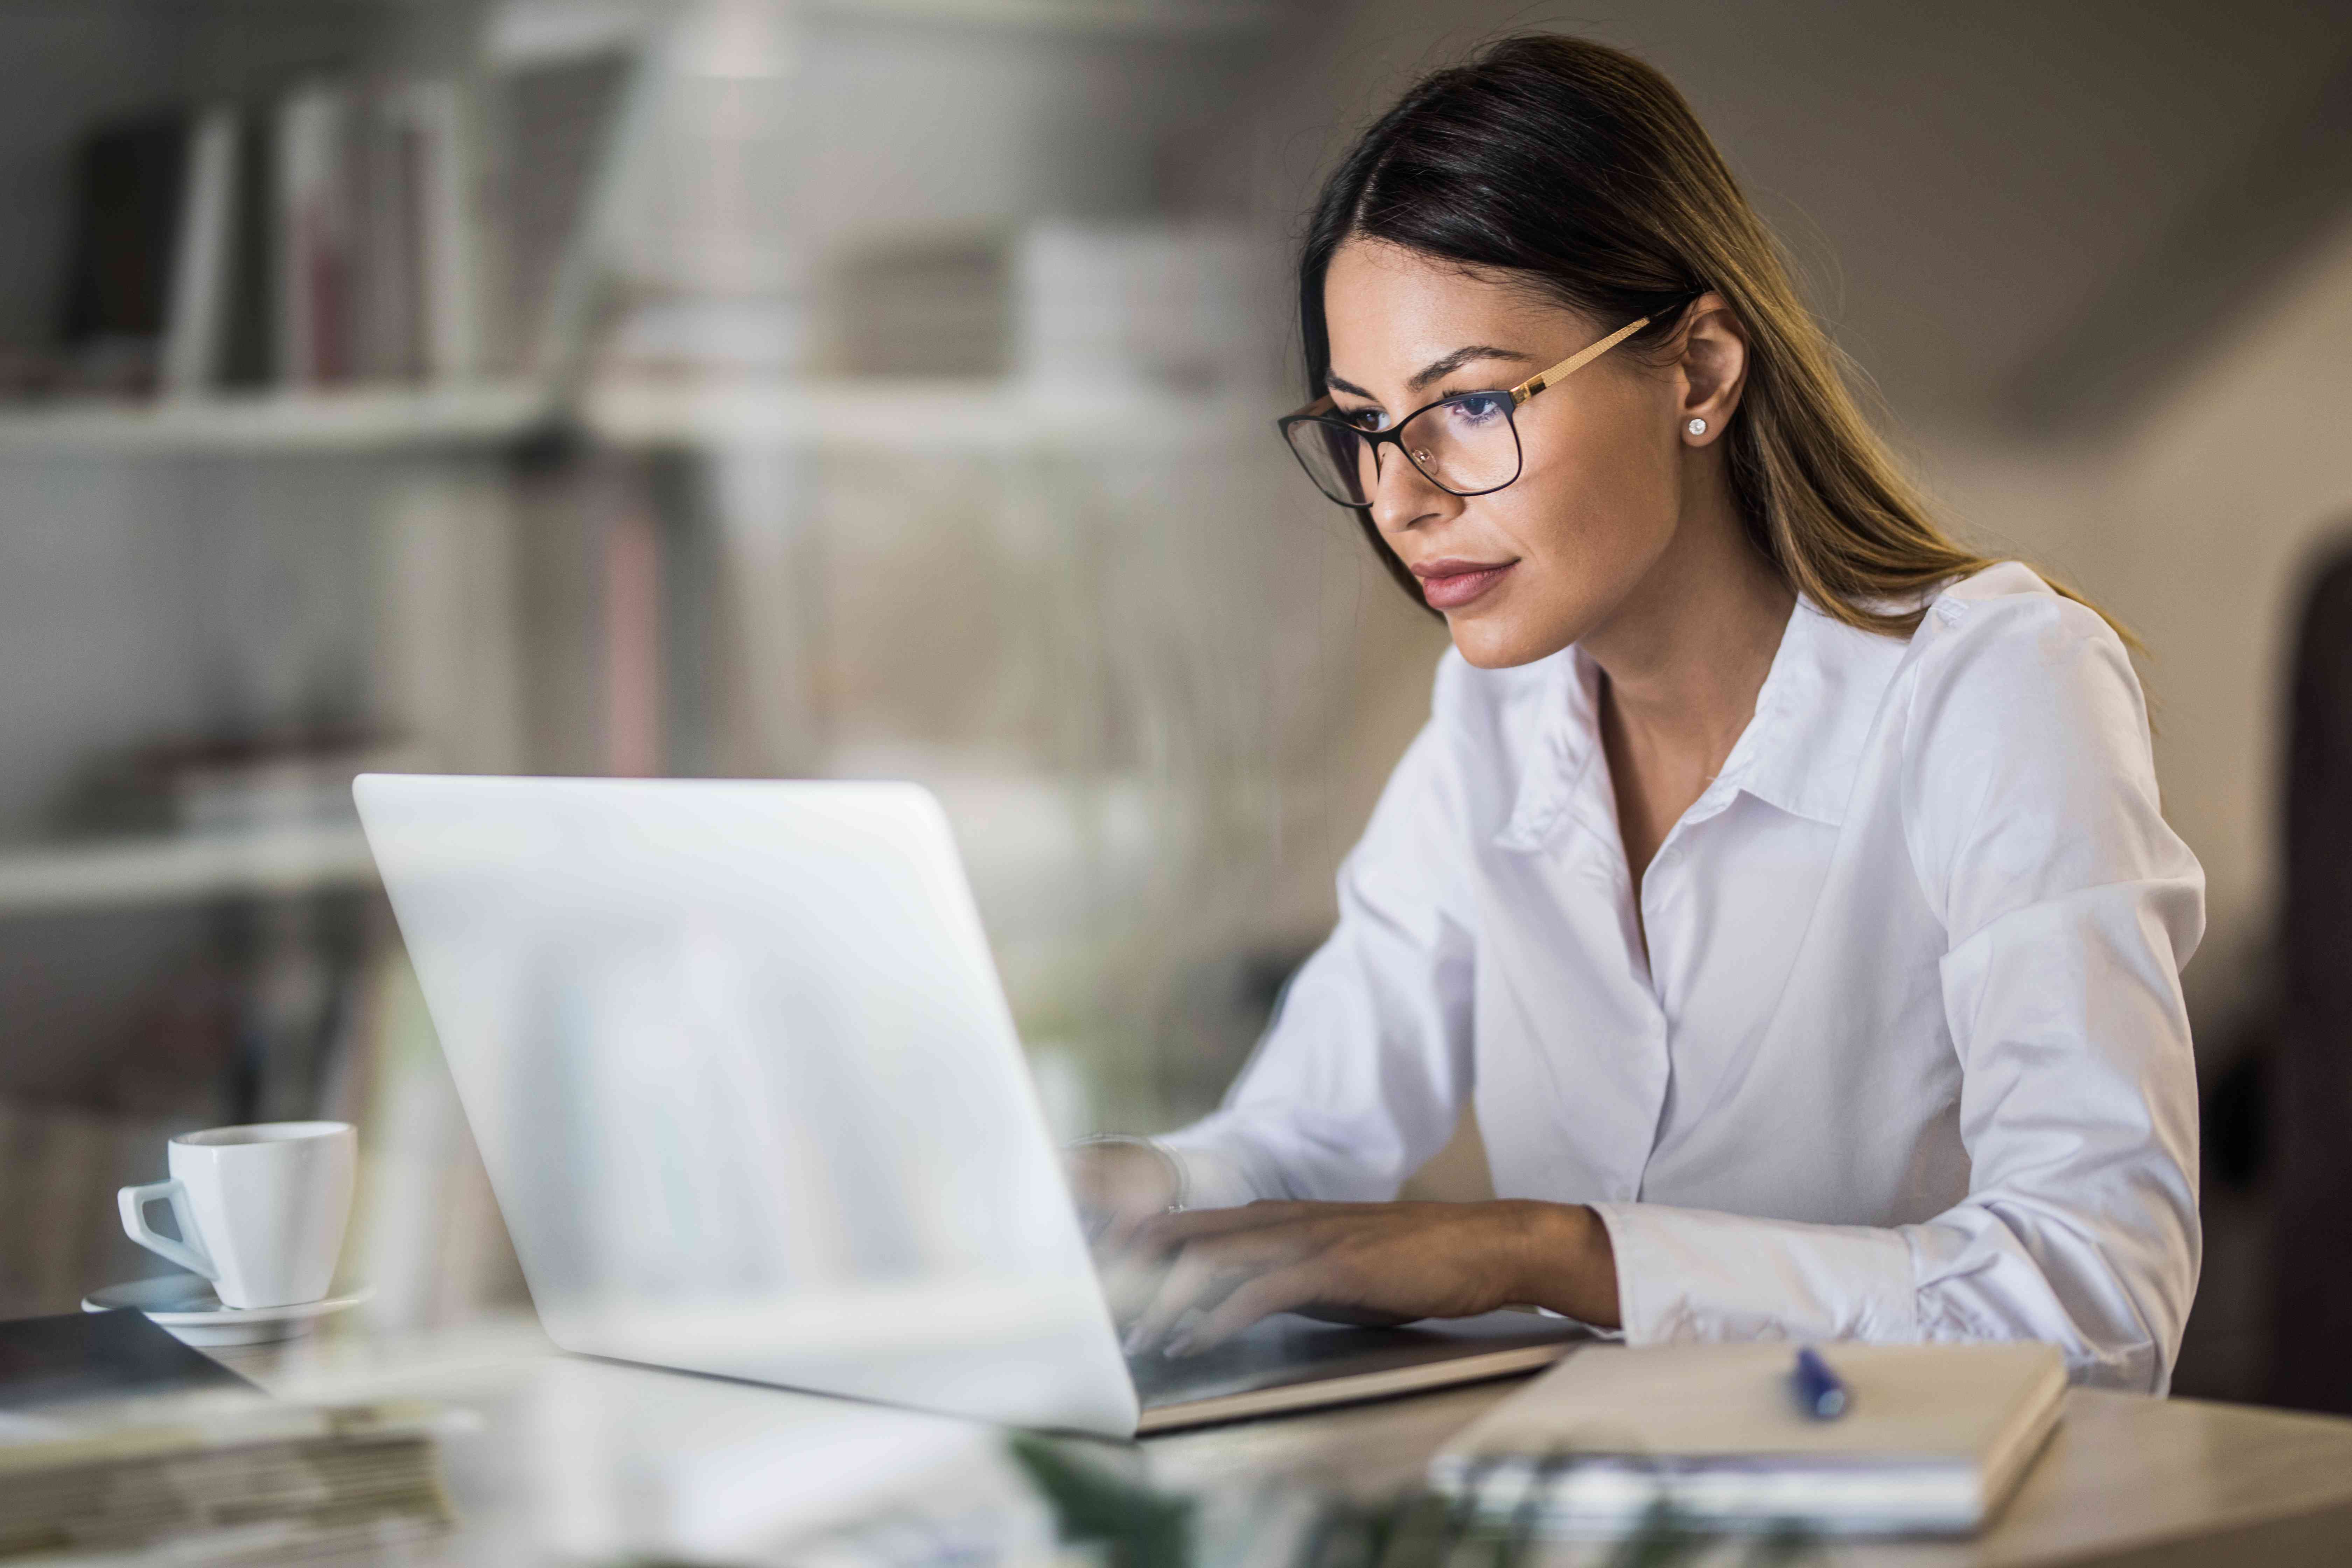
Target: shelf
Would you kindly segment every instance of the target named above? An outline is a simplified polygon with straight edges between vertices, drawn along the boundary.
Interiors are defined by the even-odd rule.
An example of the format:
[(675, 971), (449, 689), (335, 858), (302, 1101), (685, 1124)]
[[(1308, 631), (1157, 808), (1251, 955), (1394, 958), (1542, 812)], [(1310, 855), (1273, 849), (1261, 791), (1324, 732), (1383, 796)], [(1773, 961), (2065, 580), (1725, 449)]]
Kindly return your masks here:
[(490, 382), (439, 388), (382, 387), (178, 399), (144, 403), (81, 401), (24, 405), (0, 409), (0, 453), (121, 455), (216, 453), (356, 452), (440, 446), (495, 444), (520, 437), (546, 419), (550, 404), (540, 387), (522, 382)]
[[(1017, 382), (863, 379), (667, 381), (632, 377), (593, 384), (569, 420), (601, 440), (633, 448), (796, 445), (907, 454), (1008, 452), (1071, 447), (1164, 449), (1265, 434), (1275, 395), (1183, 395), (1145, 388), (1047, 391)], [(352, 453), (501, 444), (559, 423), (557, 405), (531, 383), (503, 382), (432, 390), (375, 388), (131, 404), (79, 402), (0, 409), (0, 455), (108, 455)]]
[(1269, 435), (1276, 396), (1231, 394), (1190, 395), (1143, 388), (1108, 390), (1093, 385), (1058, 393), (1019, 382), (860, 379), (679, 381), (618, 379), (591, 384), (578, 416), (593, 437), (618, 445), (704, 447), (803, 445), (917, 456), (941, 452), (997, 453), (1070, 447), (1154, 449)]
[(351, 825), (100, 841), (0, 850), (0, 915), (58, 912), (197, 901), (227, 897), (287, 894), (374, 887), (377, 879), (372, 855), (360, 827)]

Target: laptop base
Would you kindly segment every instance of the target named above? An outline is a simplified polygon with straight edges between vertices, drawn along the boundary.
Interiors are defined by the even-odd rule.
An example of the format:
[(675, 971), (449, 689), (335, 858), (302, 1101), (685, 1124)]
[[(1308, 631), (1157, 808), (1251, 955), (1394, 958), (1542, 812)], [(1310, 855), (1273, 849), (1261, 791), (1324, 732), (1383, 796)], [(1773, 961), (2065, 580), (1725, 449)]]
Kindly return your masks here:
[(1589, 1331), (1563, 1320), (1513, 1310), (1467, 1319), (1433, 1320), (1400, 1328), (1364, 1328), (1326, 1323), (1289, 1314), (1270, 1317), (1223, 1345), (1194, 1356), (1172, 1359), (1149, 1353), (1128, 1361), (1143, 1407), (1138, 1436), (1395, 1396), (1533, 1372), (1548, 1366), (1592, 1336)]

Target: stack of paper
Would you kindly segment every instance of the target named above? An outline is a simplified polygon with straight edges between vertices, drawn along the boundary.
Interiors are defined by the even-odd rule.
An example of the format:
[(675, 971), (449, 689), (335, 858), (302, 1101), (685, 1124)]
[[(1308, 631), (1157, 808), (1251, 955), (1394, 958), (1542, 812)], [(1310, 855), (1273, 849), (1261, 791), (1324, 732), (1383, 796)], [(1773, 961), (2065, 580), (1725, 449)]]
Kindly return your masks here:
[(441, 1482), (432, 1413), (418, 1406), (317, 1408), (280, 1405), (233, 1392), (88, 1402), (0, 1415), (0, 1560), (55, 1553), (129, 1552), (168, 1544), (176, 1561), (279, 1552), (320, 1553), (382, 1548), (440, 1532), (452, 1519)]
[(1823, 1346), (1822, 1354), (1851, 1393), (1848, 1414), (1829, 1421), (1805, 1415), (1790, 1388), (1794, 1347), (1784, 1343), (1585, 1348), (1492, 1410), (1433, 1459), (1433, 1483), (1524, 1528), (1554, 1534), (1620, 1530), (1649, 1520), (1705, 1528), (1794, 1528), (1828, 1533), (1968, 1533), (1983, 1526), (2005, 1501), (2055, 1426), (2066, 1379), (2059, 1351), (2044, 1344)]

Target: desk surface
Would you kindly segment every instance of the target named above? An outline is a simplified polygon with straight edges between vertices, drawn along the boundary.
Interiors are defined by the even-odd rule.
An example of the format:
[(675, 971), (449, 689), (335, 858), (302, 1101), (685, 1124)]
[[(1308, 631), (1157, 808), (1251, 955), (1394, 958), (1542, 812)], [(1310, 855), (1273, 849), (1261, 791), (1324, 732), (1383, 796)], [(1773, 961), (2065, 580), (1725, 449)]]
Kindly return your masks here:
[[(361, 1334), (210, 1353), (269, 1389), (294, 1398), (433, 1398), (479, 1412), (478, 1423), (446, 1445), (451, 1486), (466, 1525), (441, 1560), (453, 1563), (622, 1557), (662, 1552), (749, 1561), (799, 1535), (840, 1527), (916, 1482), (934, 1519), (971, 1521), (1021, 1511), (1025, 1495), (992, 1432), (970, 1423), (562, 1356), (528, 1323), (505, 1322), (429, 1336), (378, 1339)], [(1860, 1568), (1971, 1568), (2063, 1563), (2158, 1565), (2253, 1562), (2282, 1566), (2352, 1562), (2352, 1422), (2226, 1405), (2074, 1390), (2057, 1436), (1992, 1531), (1972, 1542), (1843, 1544), (1817, 1560)], [(1097, 1445), (1105, 1458), (1160, 1487), (1214, 1497), (1266, 1496), (1269, 1483), (1298, 1483), (1370, 1498), (1412, 1481), (1436, 1447), (1514, 1387), (1515, 1381), (1327, 1412), (1162, 1436), (1128, 1448)], [(1606, 1549), (1563, 1548), (1545, 1562), (1606, 1561)], [(999, 1539), (1017, 1542), (1041, 1526), (1034, 1507)]]

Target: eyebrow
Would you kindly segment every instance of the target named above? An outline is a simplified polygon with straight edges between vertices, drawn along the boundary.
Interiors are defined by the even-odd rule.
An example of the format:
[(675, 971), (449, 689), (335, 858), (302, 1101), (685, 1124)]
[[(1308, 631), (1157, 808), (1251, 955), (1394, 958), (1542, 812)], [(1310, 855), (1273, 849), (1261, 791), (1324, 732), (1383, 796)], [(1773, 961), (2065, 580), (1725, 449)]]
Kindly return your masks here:
[[(1469, 345), (1458, 349), (1432, 363), (1409, 379), (1406, 384), (1409, 390), (1418, 393), (1470, 363), (1490, 359), (1531, 363), (1536, 363), (1536, 355), (1488, 345)], [(1377, 403), (1379, 399), (1373, 394), (1340, 377), (1326, 373), (1327, 385)]]

